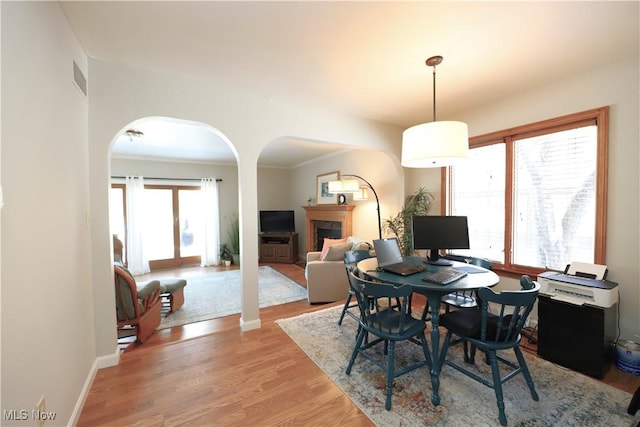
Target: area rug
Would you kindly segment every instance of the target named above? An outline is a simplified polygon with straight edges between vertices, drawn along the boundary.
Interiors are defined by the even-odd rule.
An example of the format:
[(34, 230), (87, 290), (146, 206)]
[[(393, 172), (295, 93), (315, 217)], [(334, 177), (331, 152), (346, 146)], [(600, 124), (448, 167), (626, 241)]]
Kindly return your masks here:
[[(241, 309), (241, 270), (229, 270), (231, 271), (214, 272), (187, 278), (187, 285), (184, 289), (185, 303), (180, 309), (164, 318), (157, 329), (163, 329), (240, 313)], [(258, 271), (259, 307), (266, 307), (301, 300), (307, 298), (307, 289), (269, 266), (259, 266)]]
[[(420, 368), (396, 379), (394, 385), (391, 411), (384, 410), (385, 373), (362, 356), (357, 358), (350, 376), (344, 373), (355, 341), (356, 321), (346, 316), (341, 327), (336, 324), (342, 307), (336, 307), (281, 320), (276, 322), (292, 339), (377, 426), (499, 426), (498, 413), (494, 391), (445, 365), (440, 376), (440, 389), (441, 405), (431, 405), (431, 385), (428, 367)], [(526, 353), (525, 357), (539, 396), (539, 402), (533, 400), (522, 375), (517, 375), (503, 385), (508, 426), (630, 426), (634, 418), (625, 412), (632, 395), (585, 376)], [(399, 343), (396, 348), (396, 367), (403, 366), (419, 358), (419, 346), (409, 343)], [(486, 378), (490, 378), (490, 368), (480, 356), (475, 365)], [(458, 345), (448, 352), (458, 363), (464, 364)], [(515, 359), (512, 351), (502, 354), (507, 358)]]

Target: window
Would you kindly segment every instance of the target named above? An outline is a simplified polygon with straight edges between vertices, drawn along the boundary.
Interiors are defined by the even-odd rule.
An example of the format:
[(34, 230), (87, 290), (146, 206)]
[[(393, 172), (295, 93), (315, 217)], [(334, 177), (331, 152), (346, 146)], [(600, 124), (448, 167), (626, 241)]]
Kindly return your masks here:
[(468, 215), (471, 250), (455, 252), (488, 258), (495, 263), (494, 268), (521, 274), (536, 274), (547, 269), (562, 270), (572, 261), (605, 264), (608, 107), (598, 109), (472, 138), (470, 142), (470, 155), (466, 164), (449, 168), (443, 181), (447, 196), (447, 210), (450, 215)]
[[(200, 263), (201, 247), (201, 235), (202, 218), (199, 202), (200, 187), (184, 186), (145, 185), (144, 198), (145, 211), (144, 216), (143, 244), (152, 269), (174, 267), (184, 264)], [(125, 232), (126, 214), (124, 203), (126, 190), (123, 184), (113, 184), (110, 193), (110, 226), (113, 233), (117, 235), (126, 246)]]

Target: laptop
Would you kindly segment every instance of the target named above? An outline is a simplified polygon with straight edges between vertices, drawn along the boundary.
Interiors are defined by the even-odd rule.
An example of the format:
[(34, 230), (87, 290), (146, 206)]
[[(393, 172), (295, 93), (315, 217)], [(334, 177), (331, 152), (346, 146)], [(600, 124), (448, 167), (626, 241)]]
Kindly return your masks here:
[(379, 267), (386, 271), (403, 276), (407, 276), (415, 273), (422, 272), (426, 270), (424, 266), (403, 261), (399, 245), (396, 238), (385, 239), (373, 240), (374, 247)]

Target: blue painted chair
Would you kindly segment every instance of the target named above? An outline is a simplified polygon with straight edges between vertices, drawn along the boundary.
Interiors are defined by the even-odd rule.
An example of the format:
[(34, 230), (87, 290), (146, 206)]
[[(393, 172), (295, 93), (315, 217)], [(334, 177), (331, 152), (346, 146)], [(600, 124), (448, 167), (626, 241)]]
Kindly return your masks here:
[[(412, 287), (407, 285), (396, 287), (389, 284), (367, 281), (350, 272), (350, 285), (357, 300), (360, 311), (359, 325), (355, 345), (346, 372), (347, 376), (351, 374), (351, 370), (358, 355), (362, 355), (380, 368), (386, 371), (386, 392), (385, 409), (390, 410), (393, 382), (395, 378), (426, 365), (431, 369), (432, 363), (424, 331), (426, 326), (426, 322), (411, 316), (409, 312), (410, 297), (413, 291)], [(395, 369), (395, 344), (399, 341), (411, 341), (421, 346), (425, 359), (399, 369)], [(376, 352), (373, 348), (382, 343), (385, 347), (383, 352)], [(366, 342), (367, 334), (377, 337), (374, 341)]]
[[(461, 308), (478, 308), (477, 290), (460, 290), (445, 295), (440, 299), (445, 309), (445, 313), (449, 313), (452, 308), (460, 309)], [(492, 265), (490, 261), (483, 258), (471, 257), (459, 255), (446, 255), (445, 258), (451, 260), (462, 262), (472, 265), (476, 265), (484, 268), (488, 270), (492, 270)], [(468, 362), (468, 346), (466, 342), (464, 342), (464, 360)]]
[[(445, 312), (449, 312), (452, 307), (459, 308), (477, 307), (478, 305), (476, 297), (476, 290), (472, 291), (459, 291), (453, 292), (442, 297), (442, 302), (445, 307)], [(486, 259), (482, 258), (451, 255), (447, 255), (445, 258), (470, 264), (482, 267), (488, 270), (492, 270), (492, 263)]]
[[(441, 353), (441, 360), (445, 363), (473, 379), (493, 389), (495, 393), (501, 426), (507, 425), (502, 384), (516, 375), (522, 373), (529, 387), (532, 398), (537, 402), (538, 396), (525, 360), (519, 347), (521, 332), (536, 300), (540, 285), (532, 281), (529, 276), (521, 276), (521, 290), (496, 292), (488, 288), (479, 288), (478, 293), (481, 309), (469, 308), (457, 310), (444, 314), (440, 318), (440, 325), (447, 329)], [(460, 342), (467, 342), (471, 344), (471, 353), (468, 363), (474, 364), (476, 347), (487, 355), (492, 372), (492, 381), (482, 378), (478, 373), (457, 364), (446, 358), (448, 348)], [(499, 356), (498, 351), (513, 349), (517, 363)], [(498, 361), (512, 369), (507, 375), (501, 378)], [(490, 304), (497, 308), (497, 315), (489, 312)], [(459, 338), (452, 341), (454, 335)]]
[[(372, 257), (369, 250), (353, 250), (345, 252), (344, 259), (345, 268), (347, 276), (355, 269), (358, 262), (365, 259)], [(357, 301), (351, 302), (355, 295), (350, 285), (348, 292), (341, 314), (339, 318), (338, 325), (341, 325), (346, 313), (358, 322), (360, 317), (350, 309), (358, 307)]]

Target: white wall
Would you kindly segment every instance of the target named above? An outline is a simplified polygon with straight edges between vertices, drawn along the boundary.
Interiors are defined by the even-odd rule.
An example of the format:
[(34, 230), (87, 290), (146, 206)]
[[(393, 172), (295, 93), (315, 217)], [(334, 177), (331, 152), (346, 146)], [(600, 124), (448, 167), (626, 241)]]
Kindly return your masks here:
[(294, 209), (299, 205), (292, 196), (292, 187), (295, 183), (290, 169), (267, 167), (259, 167), (257, 184), (258, 190), (258, 206), (259, 210), (289, 210)]
[[(150, 116), (162, 116), (194, 121), (209, 125), (230, 141), (238, 156), (238, 195), (241, 224), (242, 275), (243, 281), (241, 324), (247, 329), (259, 326), (257, 280), (258, 247), (256, 238), (258, 231), (258, 185), (257, 158), (264, 145), (283, 137), (365, 146), (394, 152), (399, 150), (401, 129), (303, 107), (297, 107), (228, 88), (131, 68), (90, 59), (91, 72), (89, 126), (92, 216), (93, 258), (93, 277), (96, 306), (110, 297), (112, 292), (107, 198), (109, 169), (108, 154), (111, 141), (131, 121)], [(96, 310), (96, 335), (98, 355), (110, 354), (113, 345), (112, 330), (113, 307), (101, 305)]]
[(442, 197), (441, 186), (441, 168), (417, 169), (406, 169), (405, 170), (405, 194), (409, 195), (421, 187), (428, 189), (434, 197), (429, 213), (431, 215), (445, 215), (444, 208), (441, 202)]
[[(256, 160), (263, 145), (284, 135), (392, 149), (401, 130), (274, 102), (222, 88), (205, 87), (200, 83), (86, 59), (56, 3), (2, 3), (2, 122), (2, 172), (5, 204), (2, 214), (2, 381), (3, 409), (33, 409), (41, 396), (45, 395), (48, 409), (57, 412), (57, 421), (47, 425), (66, 425), (73, 416), (98, 360), (116, 356), (116, 342), (108, 211), (111, 140), (130, 122), (145, 117), (161, 115), (207, 123), (232, 136), (239, 153), (239, 173), (236, 178), (238, 204), (243, 216), (243, 319), (258, 320), (257, 281), (257, 181)], [(89, 78), (89, 107), (72, 82), (72, 62), (74, 58)]]
[[(623, 62), (606, 65), (599, 69), (587, 71), (582, 75), (553, 83), (530, 92), (515, 94), (511, 97), (459, 115), (454, 119), (468, 122), (471, 136), (478, 135), (604, 106), (610, 106), (609, 160), (606, 255), (606, 263), (609, 269), (609, 279), (619, 283), (620, 303), (620, 320), (621, 338), (638, 341), (640, 337), (640, 314), (638, 309), (640, 298), (639, 204), (640, 182), (638, 171), (640, 163), (639, 158), (640, 132), (638, 119), (640, 115), (639, 99), (640, 87), (639, 58), (635, 57)], [(412, 182), (431, 181), (435, 178), (433, 173), (426, 170), (407, 170), (407, 180)], [(502, 279), (501, 285), (507, 287), (517, 287), (516, 280)]]
[[(389, 152), (364, 149), (354, 149), (346, 151), (337, 151), (335, 155), (326, 157), (297, 168), (293, 170), (293, 182), (292, 195), (297, 202), (296, 209), (297, 228), (299, 232), (299, 251), (302, 256), (306, 251), (305, 218), (305, 211), (303, 207), (308, 196), (316, 198), (316, 176), (336, 171), (343, 175), (352, 174), (360, 176), (369, 182), (377, 192), (380, 204), (381, 219), (383, 226), (383, 236), (387, 234), (384, 229), (384, 220), (396, 214), (401, 209), (404, 198), (404, 182), (402, 170), (397, 155)], [(369, 190), (368, 201), (353, 201), (352, 195), (347, 195), (347, 203), (356, 207), (353, 211), (353, 235), (370, 242), (378, 237), (378, 224), (375, 197)]]
[[(56, 422), (47, 422), (46, 426), (67, 425), (95, 360), (93, 309), (94, 303), (91, 294), (91, 247), (88, 183), (88, 107), (86, 99), (74, 85), (72, 60), (87, 74), (87, 59), (66, 22), (57, 2), (2, 2), (2, 179), (4, 198), (1, 227), (2, 339), (2, 409), (32, 410), (44, 394), (47, 410), (57, 412)], [(15, 422), (3, 418), (2, 425), (35, 425), (35, 420)]]
[[(66, 425), (74, 416), (75, 406), (97, 357), (115, 354), (114, 310), (108, 218), (108, 198), (111, 140), (131, 121), (148, 116), (165, 116), (203, 122), (217, 129), (230, 139), (239, 155), (238, 194), (243, 230), (243, 318), (250, 322), (258, 319), (257, 296), (257, 246), (258, 174), (255, 163), (263, 146), (283, 135), (367, 147), (398, 155), (401, 130), (302, 107), (295, 107), (223, 87), (204, 86), (200, 83), (120, 66), (86, 58), (55, 2), (1, 2), (2, 46), (2, 151), (1, 168), (4, 199), (1, 221), (0, 281), (2, 285), (1, 316), (2, 409), (32, 409), (43, 394), (47, 399), (47, 409), (58, 412), (57, 420), (46, 425)], [(638, 153), (638, 57), (628, 63), (610, 65), (455, 117), (469, 122), (472, 135), (605, 105), (611, 105), (611, 132), (607, 253), (612, 279), (621, 282), (623, 338), (633, 339), (640, 326), (637, 308), (640, 303), (638, 264), (639, 216)], [(72, 59), (86, 72), (90, 87), (89, 108), (72, 81)], [(433, 171), (406, 170), (408, 183), (433, 183)], [(315, 186), (314, 175), (328, 171), (323, 164), (291, 194), (304, 195)], [(366, 166), (354, 171), (351, 165), (341, 165), (335, 169), (362, 174), (375, 185), (381, 177), (372, 175)], [(389, 173), (402, 181), (402, 171), (394, 160), (395, 171)]]
[[(384, 151), (354, 148), (348, 149), (341, 145), (336, 145), (336, 151), (317, 160), (308, 162), (292, 169), (262, 167), (258, 169), (258, 209), (294, 209), (299, 242), (299, 257), (304, 259), (306, 252), (305, 206), (307, 197), (316, 198), (316, 176), (336, 171), (342, 174), (356, 174), (370, 182), (378, 194), (380, 202), (381, 220), (384, 225), (384, 220), (396, 214), (401, 208), (403, 201), (403, 186), (402, 171), (397, 156)], [(375, 197), (369, 190), (369, 201), (353, 201), (352, 196), (347, 194), (347, 203), (356, 206), (353, 212), (353, 235), (368, 241), (378, 238), (378, 224)]]
[(232, 185), (237, 183), (237, 165), (203, 163), (190, 161), (168, 160), (143, 160), (116, 158), (112, 158), (111, 163), (111, 172), (112, 176), (124, 176), (130, 174), (139, 174), (146, 177), (171, 178), (182, 179), (193, 179), (198, 180), (205, 177), (214, 177), (223, 179), (224, 181), (230, 180)]
[[(188, 162), (137, 160), (133, 159), (111, 158), (111, 176), (141, 175), (147, 177), (186, 179), (197, 179), (212, 176), (223, 180), (220, 186), (221, 234), (223, 243), (228, 233), (230, 215), (237, 212), (238, 202), (237, 166)], [(296, 211), (296, 219), (299, 223), (297, 229), (300, 234), (300, 239), (304, 240), (304, 211), (301, 207), (304, 203), (305, 197), (300, 197), (292, 192), (297, 179), (291, 169), (267, 167), (258, 167), (258, 210), (287, 210), (292, 209)], [(315, 186), (311, 186), (308, 192), (315, 191)], [(312, 177), (315, 184), (315, 174)], [(304, 255), (301, 251), (300, 256)]]
[[(258, 168), (258, 203), (259, 209), (293, 209), (295, 213), (296, 229), (299, 235), (299, 257), (304, 259), (306, 252), (306, 223), (304, 207), (308, 196), (316, 200), (316, 176), (336, 171), (342, 174), (354, 174), (362, 177), (371, 183), (378, 194), (380, 202), (381, 219), (383, 223), (385, 219), (393, 215), (401, 208), (403, 197), (402, 189), (401, 168), (396, 156), (387, 152), (364, 149), (346, 149), (340, 145), (336, 145), (336, 152), (317, 160), (308, 162), (292, 169)], [(353, 201), (352, 196), (347, 194), (347, 203), (356, 207), (353, 212), (353, 235), (369, 241), (378, 238), (378, 228), (376, 204), (373, 193), (369, 190), (369, 201)]]
[[(238, 191), (237, 166), (233, 165), (204, 163), (185, 161), (162, 161), (140, 160), (113, 158), (111, 162), (111, 176), (122, 176), (133, 175), (147, 177), (185, 179), (192, 179), (197, 180), (207, 177), (213, 177), (223, 180), (219, 185), (220, 215), (220, 230), (221, 240), (224, 244), (227, 239), (231, 216), (238, 211)], [(194, 185), (199, 185), (198, 181), (194, 181)]]

